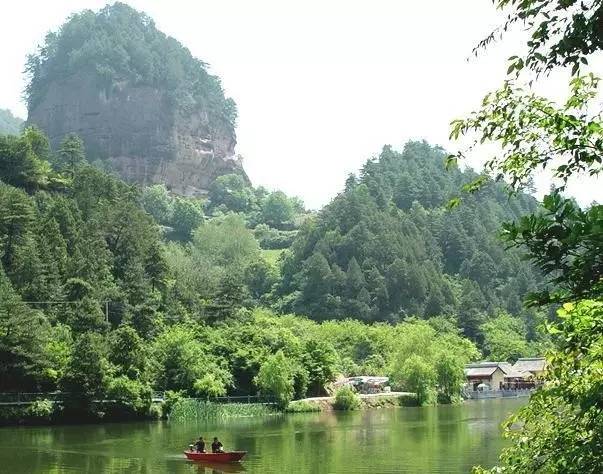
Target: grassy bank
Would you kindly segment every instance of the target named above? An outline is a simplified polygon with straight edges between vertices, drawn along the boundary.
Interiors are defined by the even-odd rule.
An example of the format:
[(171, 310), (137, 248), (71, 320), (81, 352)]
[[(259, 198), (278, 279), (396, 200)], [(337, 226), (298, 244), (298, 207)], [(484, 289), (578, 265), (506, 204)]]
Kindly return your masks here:
[[(168, 419), (177, 422), (196, 420), (213, 420), (274, 415), (284, 412), (274, 406), (257, 403), (233, 403), (225, 404), (186, 398), (178, 398), (171, 401), (153, 404), (141, 411), (125, 410), (123, 405), (112, 403), (99, 403), (87, 408), (65, 407), (61, 404), (55, 404), (48, 400), (40, 400), (26, 406), (4, 406), (0, 411), (0, 426), (19, 425), (37, 425), (79, 423), (91, 423), (123, 421)], [(414, 394), (384, 394), (367, 396), (354, 394), (347, 397), (320, 397), (291, 401), (285, 410), (284, 413), (297, 413), (339, 410), (355, 410), (417, 406), (417, 400)]]

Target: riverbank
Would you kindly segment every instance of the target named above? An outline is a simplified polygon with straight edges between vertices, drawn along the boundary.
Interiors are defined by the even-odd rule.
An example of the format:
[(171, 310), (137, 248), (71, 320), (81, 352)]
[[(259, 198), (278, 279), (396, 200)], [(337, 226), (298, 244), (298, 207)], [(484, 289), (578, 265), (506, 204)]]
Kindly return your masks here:
[(0, 426), (16, 426), (23, 425), (30, 426), (53, 425), (62, 425), (90, 423), (94, 424), (139, 421), (155, 421), (165, 418), (165, 403), (153, 404), (137, 409), (118, 403), (96, 403), (92, 406), (67, 405), (49, 400), (39, 400), (26, 404), (0, 407)]
[[(410, 392), (384, 392), (386, 393), (368, 394), (357, 394), (358, 402), (356, 409), (365, 409), (404, 406), (416, 406), (417, 402), (415, 394)], [(285, 411), (290, 413), (301, 412), (327, 411), (338, 410), (336, 406), (336, 396), (327, 396), (325, 397), (312, 397), (290, 402), (290, 403)]]
[(286, 413), (315, 412), (323, 412), (352, 409), (361, 410), (396, 407), (408, 407), (417, 406), (416, 394), (409, 392), (386, 392), (374, 394), (353, 394), (358, 403), (353, 403), (353, 408), (339, 407), (335, 396), (311, 397), (290, 402), (284, 410), (271, 403), (219, 403), (189, 398), (167, 399), (163, 402), (150, 404), (143, 411), (125, 410), (123, 406), (112, 403), (97, 404), (89, 411), (66, 409), (63, 405), (46, 400), (36, 401), (27, 406), (3, 407), (0, 411), (0, 426), (29, 425), (51, 425), (116, 422), (172, 420), (179, 422), (188, 421), (201, 421), (249, 417), (256, 417)]

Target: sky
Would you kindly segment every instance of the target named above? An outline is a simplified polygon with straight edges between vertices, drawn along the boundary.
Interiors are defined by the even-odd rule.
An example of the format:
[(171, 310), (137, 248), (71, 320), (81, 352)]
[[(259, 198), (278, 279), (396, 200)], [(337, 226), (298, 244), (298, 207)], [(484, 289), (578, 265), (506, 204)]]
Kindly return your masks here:
[[(348, 173), (356, 172), (387, 143), (399, 149), (409, 139), (424, 139), (454, 152), (460, 145), (449, 142), (449, 122), (477, 108), (483, 95), (499, 86), (505, 76), (507, 57), (518, 51), (521, 35), (516, 33), (476, 58), (470, 58), (473, 46), (502, 21), (490, 0), (296, 0), (126, 0), (128, 4), (151, 15), (159, 29), (183, 43), (197, 57), (210, 64), (211, 72), (220, 77), (226, 93), (238, 103), (237, 150), (253, 183), (302, 197), (310, 208), (319, 208), (341, 191)], [(55, 0), (48, 2), (24, 0), (4, 3), (0, 24), (0, 49), (3, 67), (0, 76), (0, 108), (8, 108), (24, 119), (27, 111), (21, 97), (24, 84), (23, 70), (26, 54), (32, 52), (49, 30), (56, 30), (73, 11), (103, 8), (107, 0)], [(581, 179), (570, 186), (570, 193), (583, 204), (603, 200), (602, 181)], [(562, 97), (566, 90), (566, 78), (557, 74), (542, 87), (553, 96)], [(547, 177), (541, 176), (535, 181), (541, 191), (548, 189)], [(486, 157), (477, 156), (474, 165)]]

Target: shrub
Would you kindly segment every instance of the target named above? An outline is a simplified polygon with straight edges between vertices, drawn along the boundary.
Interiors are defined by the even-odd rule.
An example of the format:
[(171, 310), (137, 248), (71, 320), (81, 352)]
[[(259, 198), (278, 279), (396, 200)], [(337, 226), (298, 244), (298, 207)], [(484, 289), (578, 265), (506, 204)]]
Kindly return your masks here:
[(154, 420), (158, 420), (162, 419), (164, 414), (163, 411), (163, 404), (154, 403), (149, 407), (148, 414), (149, 418), (150, 418)]
[(32, 403), (26, 410), (26, 415), (31, 418), (41, 421), (50, 421), (51, 418), (54, 412), (54, 407), (53, 403), (49, 400), (37, 400)]
[(0, 411), (0, 425), (10, 425), (20, 423), (23, 421), (26, 416), (27, 409), (20, 406), (9, 406), (3, 407)]
[(174, 406), (181, 400), (183, 399), (183, 391), (179, 391), (167, 390), (164, 396), (163, 411), (166, 416), (170, 415)]
[(194, 391), (197, 396), (205, 398), (210, 398), (222, 396), (226, 394), (226, 386), (223, 381), (212, 373), (207, 373), (200, 378), (196, 380), (193, 386)]
[(269, 395), (275, 397), (280, 407), (284, 408), (288, 406), (289, 402), (293, 396), (294, 388), (293, 368), (290, 361), (280, 349), (276, 354), (269, 356), (262, 365), (258, 374), (255, 379), (255, 382), (263, 394)]
[(349, 387), (343, 387), (337, 391), (333, 405), (336, 410), (355, 410), (359, 408), (361, 403), (359, 397), (353, 389)]
[(405, 389), (415, 393), (418, 405), (424, 405), (432, 403), (435, 397), (436, 372), (432, 365), (421, 357), (415, 354), (413, 354), (397, 367), (393, 375), (395, 379), (400, 381), (402, 385)]
[(132, 380), (125, 376), (120, 376), (111, 380), (107, 391), (107, 399), (114, 400), (114, 404), (107, 407), (109, 409), (119, 415), (136, 415), (148, 413), (151, 403), (151, 391), (148, 385), (142, 383), (136, 380)]

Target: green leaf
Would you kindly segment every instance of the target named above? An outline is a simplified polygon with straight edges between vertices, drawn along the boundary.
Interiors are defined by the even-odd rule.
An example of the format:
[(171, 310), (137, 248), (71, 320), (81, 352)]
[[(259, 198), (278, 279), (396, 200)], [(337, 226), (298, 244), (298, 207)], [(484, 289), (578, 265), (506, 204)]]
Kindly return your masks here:
[(445, 162), (445, 166), (446, 170), (449, 170), (458, 166), (458, 157), (455, 155), (448, 155), (446, 158)]
[(451, 199), (450, 199), (446, 205), (447, 210), (451, 210), (457, 207), (461, 204), (461, 199), (460, 197), (456, 197)]

